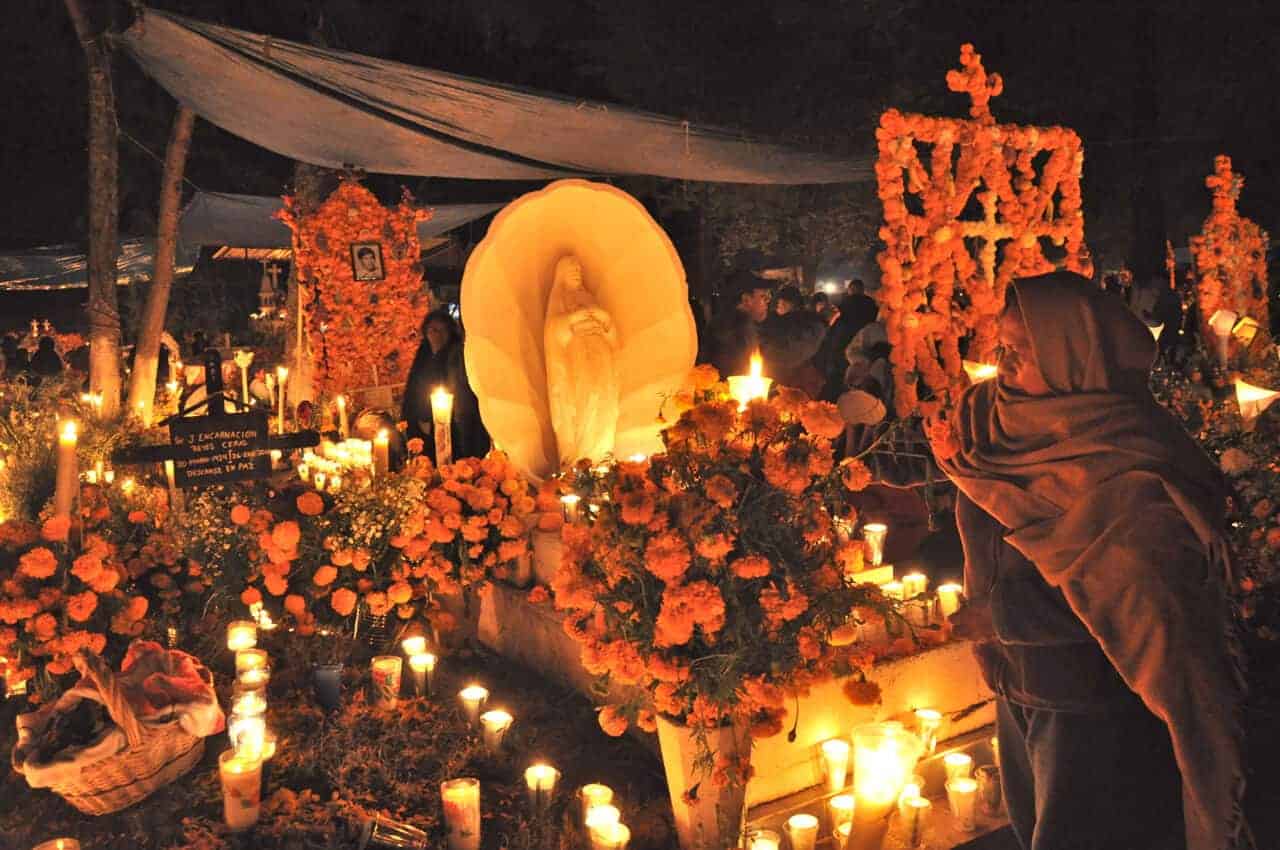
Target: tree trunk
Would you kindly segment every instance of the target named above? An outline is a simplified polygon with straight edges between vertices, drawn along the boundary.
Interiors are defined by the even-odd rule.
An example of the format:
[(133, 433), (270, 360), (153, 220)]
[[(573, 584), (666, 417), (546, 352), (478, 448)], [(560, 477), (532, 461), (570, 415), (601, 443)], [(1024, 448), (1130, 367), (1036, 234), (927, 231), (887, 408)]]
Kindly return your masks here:
[(87, 66), (89, 123), (88, 156), (88, 307), (90, 354), (90, 391), (102, 395), (101, 415), (108, 419), (118, 417), (120, 404), (120, 318), (117, 303), (118, 207), (118, 147), (115, 104), (111, 78), (111, 59), (103, 29), (92, 25), (80, 0), (63, 0), (85, 55)]
[(195, 112), (180, 104), (175, 116), (164, 162), (160, 194), (154, 265), (151, 284), (139, 325), (129, 395), (129, 411), (136, 411), (144, 423), (151, 424), (157, 377), (159, 351), (174, 274), (182, 182), (196, 118)]

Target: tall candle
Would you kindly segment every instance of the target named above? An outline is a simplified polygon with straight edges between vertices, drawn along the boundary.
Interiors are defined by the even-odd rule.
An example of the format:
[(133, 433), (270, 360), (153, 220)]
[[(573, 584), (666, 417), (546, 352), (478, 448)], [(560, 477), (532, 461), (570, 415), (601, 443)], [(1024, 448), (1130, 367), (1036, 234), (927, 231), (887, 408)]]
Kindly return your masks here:
[(54, 502), (54, 517), (70, 517), (79, 486), (79, 473), (76, 455), (78, 436), (77, 423), (73, 420), (66, 420), (60, 424), (56, 457), (56, 480)]
[(549, 806), (560, 774), (554, 767), (544, 763), (537, 763), (526, 769), (525, 774), (530, 810), (531, 814), (536, 816), (545, 812)]
[(976, 829), (976, 805), (977, 783), (974, 779), (967, 777), (961, 777), (949, 780), (946, 784), (946, 788), (949, 806), (960, 830), (972, 832)]
[(814, 850), (818, 833), (819, 823), (817, 817), (807, 813), (797, 813), (788, 818), (786, 825), (793, 850)]
[(879, 567), (883, 560), (884, 546), (888, 530), (887, 525), (883, 523), (873, 522), (863, 525), (863, 535), (866, 546), (868, 559), (872, 567)]
[(449, 850), (479, 850), (481, 837), (480, 784), (479, 780), (474, 778), (461, 778), (446, 781), (441, 784), (441, 795)]
[(234, 360), (241, 373), (242, 393), (242, 403), (247, 408), (250, 402), (248, 370), (254, 358), (254, 352), (246, 350), (235, 351)]
[(581, 498), (578, 494), (567, 494), (562, 496), (560, 500), (562, 504), (564, 515), (565, 522), (574, 522), (578, 517)]
[(494, 755), (499, 753), (505, 735), (512, 723), (514, 718), (509, 712), (499, 709), (483, 712), (480, 718), (482, 733), (482, 739), (487, 752)]
[(489, 694), (488, 690), (479, 685), (473, 684), (462, 689), (459, 693), (459, 698), (463, 705), (467, 718), (472, 726), (478, 724), (480, 714)]
[(237, 652), (255, 647), (257, 643), (257, 625), (252, 621), (240, 620), (230, 622), (227, 628), (227, 649)]
[(285, 429), (287, 389), (288, 368), (284, 366), (278, 366), (276, 371), (277, 373), (277, 383), (279, 403), (279, 414), (278, 433), (283, 434)]
[(379, 429), (373, 441), (373, 469), (375, 477), (386, 475), (389, 471), (389, 433), (387, 429)]
[(828, 790), (837, 791), (844, 787), (849, 763), (850, 747), (848, 741), (841, 739), (831, 739), (821, 743)]
[(421, 697), (430, 697), (433, 689), (432, 684), (433, 673), (437, 662), (436, 656), (430, 653), (420, 652), (411, 655), (409, 659), (410, 668), (414, 678), (415, 695)]
[(903, 836), (906, 849), (915, 850), (925, 847), (924, 840), (925, 829), (932, 806), (931, 802), (926, 798), (919, 796), (909, 797), (899, 801), (899, 815), (903, 824)]
[(853, 822), (855, 807), (855, 799), (853, 795), (847, 794), (841, 794), (833, 797), (827, 802), (833, 831), (838, 831), (840, 825)]
[(338, 421), (340, 438), (345, 441), (349, 435), (349, 429), (346, 399), (344, 395), (339, 394), (335, 399), (338, 412)]
[(375, 656), (371, 662), (371, 671), (373, 703), (377, 706), (383, 708), (393, 708), (397, 705), (401, 682), (403, 660), (399, 655), (394, 656)]
[(937, 588), (940, 612), (943, 617), (949, 617), (959, 609), (959, 600), (963, 590), (962, 586), (957, 583), (944, 583)]
[(235, 749), (224, 752), (219, 759), (219, 771), (223, 792), (225, 822), (232, 831), (240, 831), (252, 827), (259, 820), (261, 793), (261, 761), (242, 757)]
[(928, 708), (921, 708), (914, 712), (919, 728), (919, 734), (926, 754), (933, 752), (936, 746), (937, 734), (941, 726), (942, 716), (939, 711)]
[(439, 386), (432, 392), (430, 397), (434, 427), (434, 440), (437, 465), (444, 465), (452, 462), (451, 426), (452, 418), (453, 396), (443, 386)]

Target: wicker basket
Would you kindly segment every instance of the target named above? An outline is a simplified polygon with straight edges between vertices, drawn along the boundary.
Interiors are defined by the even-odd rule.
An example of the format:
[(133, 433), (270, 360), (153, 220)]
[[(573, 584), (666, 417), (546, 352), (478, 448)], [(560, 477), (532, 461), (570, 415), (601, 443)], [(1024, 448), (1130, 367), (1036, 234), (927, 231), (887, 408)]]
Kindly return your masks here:
[[(139, 720), (130, 706), (108, 664), (97, 656), (82, 652), (76, 659), (76, 668), (97, 687), (109, 716), (123, 732), (127, 741), (126, 748), (107, 758), (83, 766), (75, 777), (49, 787), (84, 814), (101, 815), (118, 811), (133, 805), (187, 772), (202, 758), (205, 740), (183, 730), (177, 718), (157, 723)], [(23, 740), (14, 750), (14, 768), (22, 773)]]

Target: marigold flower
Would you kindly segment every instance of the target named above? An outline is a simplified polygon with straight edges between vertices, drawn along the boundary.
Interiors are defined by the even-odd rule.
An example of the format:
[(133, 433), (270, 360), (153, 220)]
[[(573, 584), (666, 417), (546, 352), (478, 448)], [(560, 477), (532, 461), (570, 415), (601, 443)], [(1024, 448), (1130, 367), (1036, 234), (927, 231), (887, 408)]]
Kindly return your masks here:
[(288, 584), (285, 578), (276, 573), (268, 574), (264, 573), (263, 585), (267, 592), (274, 596), (281, 596), (285, 594), (288, 588)]
[(296, 506), (300, 514), (307, 516), (317, 516), (324, 512), (324, 502), (322, 497), (314, 491), (308, 491), (299, 495), (296, 500)]
[(872, 481), (872, 475), (870, 470), (864, 462), (856, 458), (846, 458), (840, 465), (841, 479), (846, 489), (855, 492), (865, 489)]
[(386, 595), (389, 602), (394, 605), (401, 605), (409, 602), (412, 598), (413, 592), (412, 588), (408, 583), (401, 581), (392, 584), (388, 589)]
[(409, 439), (406, 444), (407, 451), (414, 456), (422, 453), (424, 449), (424, 442), (422, 438), (415, 437)]
[(767, 557), (757, 554), (753, 554), (734, 559), (729, 566), (730, 570), (739, 577), (745, 579), (763, 578), (772, 572), (773, 565)]
[(738, 497), (737, 487), (729, 477), (722, 474), (717, 474), (708, 479), (705, 486), (705, 494), (707, 498), (726, 510), (733, 507)]
[(320, 587), (327, 587), (335, 581), (339, 572), (334, 566), (326, 564), (318, 568), (314, 574), (312, 579), (314, 584)]
[(262, 603), (262, 596), (260, 591), (254, 587), (248, 587), (240, 594), (240, 598), (243, 604), (248, 606)]
[(28, 628), (38, 641), (47, 641), (52, 639), (56, 635), (58, 626), (57, 620), (52, 614), (46, 613), (41, 613), (33, 619), (28, 622)]
[(74, 560), (71, 571), (73, 575), (87, 584), (92, 582), (103, 571), (103, 564), (101, 558), (93, 554), (83, 554)]
[(58, 564), (57, 558), (51, 550), (42, 546), (31, 549), (19, 557), (18, 573), (34, 579), (43, 579), (51, 577), (56, 571)]
[(651, 539), (645, 549), (645, 566), (653, 574), (669, 584), (677, 582), (681, 579), (691, 563), (691, 555), (684, 539), (677, 532), (667, 531)]
[(878, 704), (881, 700), (881, 687), (876, 683), (865, 679), (861, 680), (851, 678), (845, 682), (842, 688), (843, 692), (852, 704), (862, 706)]
[(283, 606), (285, 610), (296, 618), (302, 618), (306, 612), (306, 601), (303, 596), (296, 594), (290, 594), (285, 597)]
[(287, 552), (295, 549), (301, 538), (301, 532), (297, 522), (287, 520), (276, 524), (271, 532), (272, 542), (280, 549)]
[(601, 728), (608, 736), (617, 737), (625, 733), (628, 723), (626, 718), (617, 706), (608, 705), (599, 710), (598, 721)]
[(333, 592), (330, 598), (330, 604), (334, 611), (343, 617), (348, 616), (354, 611), (358, 598), (354, 592), (346, 588), (339, 588)]
[(238, 526), (242, 526), (248, 523), (251, 518), (251, 513), (249, 508), (242, 504), (237, 504), (231, 509), (230, 516), (232, 523)]
[(42, 539), (52, 542), (61, 542), (67, 539), (70, 528), (70, 516), (55, 516), (45, 521), (41, 529), (41, 535)]
[(821, 401), (812, 401), (805, 404), (800, 410), (799, 418), (804, 429), (811, 434), (828, 439), (836, 439), (844, 433), (845, 423), (837, 407), (829, 402)]
[(374, 616), (381, 616), (387, 613), (391, 607), (386, 593), (377, 591), (366, 593), (364, 600), (370, 614)]

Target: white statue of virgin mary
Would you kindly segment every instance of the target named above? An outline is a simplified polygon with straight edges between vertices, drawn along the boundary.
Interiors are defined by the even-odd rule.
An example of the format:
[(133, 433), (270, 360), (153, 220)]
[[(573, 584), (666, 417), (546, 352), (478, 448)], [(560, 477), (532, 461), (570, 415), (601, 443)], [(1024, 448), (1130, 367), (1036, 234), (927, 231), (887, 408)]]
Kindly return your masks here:
[(557, 262), (547, 307), (544, 334), (548, 408), (561, 464), (570, 464), (582, 458), (600, 461), (613, 451), (619, 412), (620, 387), (616, 361), (618, 337), (613, 320), (584, 285), (581, 263), (574, 255), (566, 255)]

